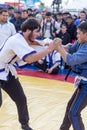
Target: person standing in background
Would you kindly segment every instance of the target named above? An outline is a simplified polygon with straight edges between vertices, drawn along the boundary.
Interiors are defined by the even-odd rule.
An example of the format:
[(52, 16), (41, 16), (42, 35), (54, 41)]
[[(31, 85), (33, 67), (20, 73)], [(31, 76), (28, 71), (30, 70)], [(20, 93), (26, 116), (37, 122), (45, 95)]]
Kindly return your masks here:
[(43, 39), (47, 38), (54, 39), (56, 35), (56, 33), (58, 33), (60, 29), (58, 25), (58, 24), (54, 18), (53, 20), (52, 13), (50, 12), (46, 12), (45, 19), (42, 21), (41, 26), (42, 33)]
[[(56, 33), (56, 37), (58, 37), (62, 39), (62, 45), (67, 45), (65, 44), (70, 43), (71, 40), (70, 35), (67, 31), (67, 25), (66, 24), (62, 24), (61, 27), (61, 29), (57, 35)], [(61, 56), (61, 69), (66, 69), (70, 67), (67, 65), (66, 64), (62, 58)]]
[(7, 10), (5, 9), (1, 9), (0, 12), (0, 45), (8, 39), (8, 37), (9, 37), (15, 34), (16, 32), (15, 26), (10, 22), (8, 20), (9, 15)]
[(28, 10), (22, 10), (21, 12), (22, 24), (27, 18), (28, 20)]
[(56, 20), (58, 24), (59, 28), (59, 32), (60, 31), (62, 24), (66, 25), (66, 22), (63, 18), (63, 13), (62, 12), (58, 12), (56, 15)]
[(21, 16), (21, 11), (20, 10), (16, 10), (15, 12), (14, 10), (14, 17), (11, 19), (10, 20), (11, 23), (13, 23), (17, 32), (21, 30), (22, 19)]
[(67, 27), (67, 32), (69, 33), (70, 37), (70, 43), (74, 43), (77, 38), (76, 39), (77, 32), (77, 28), (73, 21), (73, 20), (72, 16), (68, 16), (66, 19)]
[(8, 20), (12, 19), (14, 16), (14, 7), (12, 6), (10, 6), (7, 8), (8, 12), (9, 15)]
[(82, 21), (86, 21), (87, 20), (87, 16), (86, 12), (82, 10), (82, 11), (79, 12), (79, 16), (74, 22), (74, 23), (77, 27)]
[(63, 24), (62, 23), (60, 30), (58, 34), (56, 34), (56, 37), (58, 37), (62, 39), (62, 45), (67, 45), (65, 44), (70, 43), (70, 35), (67, 31), (67, 25)]

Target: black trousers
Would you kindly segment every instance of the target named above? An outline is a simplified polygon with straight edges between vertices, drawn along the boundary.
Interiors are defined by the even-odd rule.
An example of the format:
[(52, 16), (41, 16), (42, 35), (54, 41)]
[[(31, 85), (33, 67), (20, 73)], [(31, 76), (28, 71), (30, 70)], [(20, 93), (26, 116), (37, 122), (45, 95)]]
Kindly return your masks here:
[(18, 113), (19, 121), (21, 124), (25, 124), (28, 123), (29, 119), (28, 109), (27, 106), (27, 102), (26, 97), (24, 93), (23, 89), (18, 79), (15, 79), (13, 75), (12, 77), (11, 74), (8, 81), (6, 81), (0, 80), (0, 107), (2, 103), (2, 96), (1, 89), (3, 89), (11, 98), (15, 103), (16, 104)]

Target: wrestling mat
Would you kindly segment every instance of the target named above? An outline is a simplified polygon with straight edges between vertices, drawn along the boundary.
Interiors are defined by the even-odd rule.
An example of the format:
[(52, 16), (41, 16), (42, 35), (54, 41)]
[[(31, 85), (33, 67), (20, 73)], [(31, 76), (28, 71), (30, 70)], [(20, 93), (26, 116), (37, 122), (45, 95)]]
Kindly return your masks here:
[[(33, 74), (33, 77), (31, 73), (30, 75), (25, 74), (25, 75), (20, 72), (19, 75), (20, 82), (21, 82), (26, 95), (27, 96), (28, 106), (30, 117), (30, 126), (35, 130), (58, 130), (62, 122), (65, 111), (66, 106), (68, 101), (73, 93), (75, 89), (73, 86), (73, 84), (69, 82), (63, 81), (58, 80), (58, 78), (53, 78), (53, 77), (57, 77), (56, 75), (54, 76), (51, 78), (44, 76), (44, 73), (41, 73), (43, 76), (44, 77), (37, 76)], [(3, 102), (2, 106), (0, 110), (0, 130), (21, 130), (20, 125), (17, 118), (17, 112), (16, 107), (14, 103), (10, 98), (4, 91), (3, 94)], [(82, 113), (83, 120), (85, 124), (86, 130), (87, 128), (87, 109), (85, 109)], [(60, 74), (59, 79), (61, 76)], [(72, 130), (72, 129), (73, 128), (69, 129)], [(40, 72), (38, 73), (40, 74)]]

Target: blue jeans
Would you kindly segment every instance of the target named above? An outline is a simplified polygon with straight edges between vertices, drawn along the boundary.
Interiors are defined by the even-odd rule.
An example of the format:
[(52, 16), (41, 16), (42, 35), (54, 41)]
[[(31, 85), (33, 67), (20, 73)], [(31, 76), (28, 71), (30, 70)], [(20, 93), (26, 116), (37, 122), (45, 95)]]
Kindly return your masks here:
[(60, 129), (63, 130), (69, 130), (69, 129), (71, 126), (72, 124), (73, 130), (85, 130), (83, 122), (81, 116), (81, 112), (87, 105), (87, 81), (81, 81), (80, 85), (79, 86), (74, 93), (68, 103), (67, 106), (65, 114), (62, 125), (61, 125)]

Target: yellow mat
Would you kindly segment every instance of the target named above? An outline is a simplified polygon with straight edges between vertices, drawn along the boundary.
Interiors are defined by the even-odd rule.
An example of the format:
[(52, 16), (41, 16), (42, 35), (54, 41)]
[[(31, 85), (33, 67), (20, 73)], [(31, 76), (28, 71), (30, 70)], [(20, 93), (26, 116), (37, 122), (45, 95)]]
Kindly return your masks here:
[[(20, 80), (22, 84), (27, 97), (28, 103), (29, 112), (30, 116), (30, 126), (35, 130), (58, 130), (63, 119), (64, 114), (66, 106), (66, 105), (74, 90), (73, 84), (65, 82), (63, 82), (55, 80), (45, 79), (33, 77), (25, 76), (19, 76)], [(21, 130), (20, 125), (17, 118), (18, 118), (17, 115), (16, 107), (14, 103), (10, 98), (4, 91), (3, 93), (3, 102), (2, 106), (0, 110), (0, 130)], [(87, 109), (85, 109), (82, 113), (82, 116), (87, 130)], [(72, 130), (72, 129), (73, 128), (69, 129)]]

